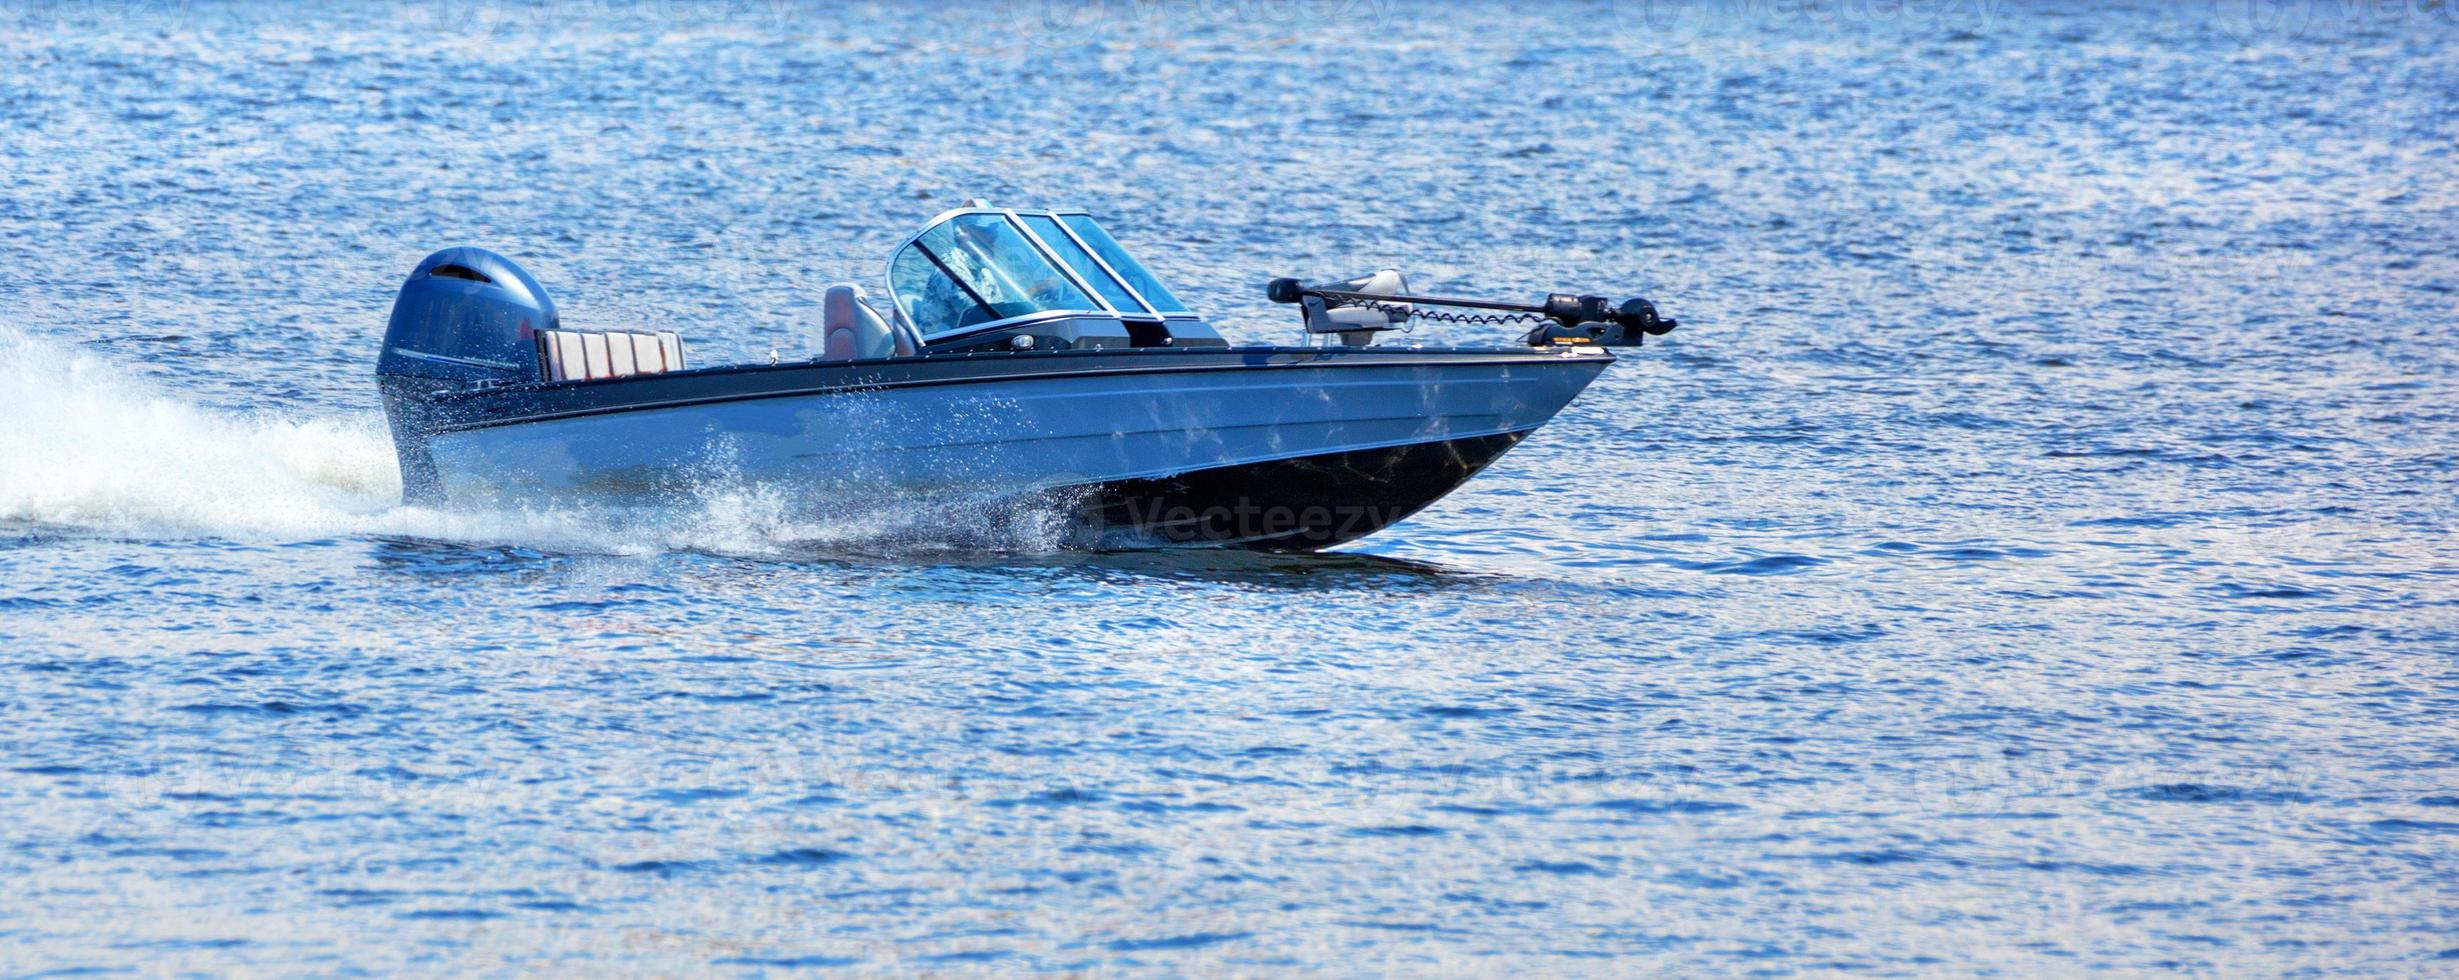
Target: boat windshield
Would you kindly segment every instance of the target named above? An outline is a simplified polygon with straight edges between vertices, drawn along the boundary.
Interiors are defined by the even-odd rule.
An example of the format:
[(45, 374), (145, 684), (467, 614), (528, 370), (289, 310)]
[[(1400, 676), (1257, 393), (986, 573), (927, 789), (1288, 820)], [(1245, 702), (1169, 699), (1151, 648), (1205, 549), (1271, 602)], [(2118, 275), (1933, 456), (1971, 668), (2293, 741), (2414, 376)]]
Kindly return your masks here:
[(1104, 230), (1091, 216), (1084, 214), (1067, 214), (1062, 216), (1069, 229), (1127, 281), (1155, 311), (1166, 313), (1185, 313), (1189, 310)]
[(1193, 315), (1153, 275), (1137, 262), (1088, 215), (1075, 212), (994, 210), (978, 207), (942, 216), (899, 250), (891, 259), (888, 279), (893, 300), (908, 322), (928, 338), (1019, 319), (1071, 315), (1158, 317)]
[(898, 253), (891, 266), (891, 284), (896, 300), (910, 322), (926, 333), (937, 333), (1049, 311), (1097, 311), (1102, 309), (1003, 215), (992, 213), (959, 214), (929, 228)]

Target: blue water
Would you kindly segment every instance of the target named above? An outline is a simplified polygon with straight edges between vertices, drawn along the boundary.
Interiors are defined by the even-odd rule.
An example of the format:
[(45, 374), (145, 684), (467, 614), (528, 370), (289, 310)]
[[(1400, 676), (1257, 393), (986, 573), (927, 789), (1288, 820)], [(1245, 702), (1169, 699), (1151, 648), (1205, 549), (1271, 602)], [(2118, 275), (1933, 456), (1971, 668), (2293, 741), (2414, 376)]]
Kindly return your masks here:
[[(618, 2), (298, 9), (218, 4), (9, 5), (0, 37), (0, 970), (579, 972), (1050, 970), (1451, 974), (2142, 971), (2448, 973), (2459, 950), (2459, 4), (1597, 3), (1516, 9), (1334, 2), (997, 5), (969, 10)], [(449, 515), (402, 508), (368, 373), (393, 288), (427, 250), (469, 241), (519, 256), (579, 323), (682, 330), (702, 363), (808, 349), (817, 286), (875, 278), (890, 245), (966, 196), (1094, 209), (1235, 341), (1295, 339), (1261, 281), (1402, 267), (1422, 289), (1518, 297), (1557, 287), (1646, 292), (1686, 325), (1622, 363), (1552, 425), (1433, 510), (1335, 554), (1309, 557), (1054, 552), (1034, 521), (947, 530), (801, 520), (759, 495), (723, 495), (622, 534), (555, 508)]]

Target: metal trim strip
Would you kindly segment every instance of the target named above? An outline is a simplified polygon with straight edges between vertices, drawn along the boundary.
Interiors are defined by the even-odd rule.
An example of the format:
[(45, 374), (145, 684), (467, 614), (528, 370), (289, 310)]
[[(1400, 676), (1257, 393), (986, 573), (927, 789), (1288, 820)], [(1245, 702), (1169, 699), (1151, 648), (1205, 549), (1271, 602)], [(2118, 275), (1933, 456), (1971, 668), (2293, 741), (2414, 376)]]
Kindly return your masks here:
[[(728, 376), (758, 378), (763, 374), (811, 371), (843, 372), (853, 379), (838, 383), (746, 387), (742, 390), (675, 398), (634, 398), (558, 410), (530, 412), (441, 424), (432, 429), (437, 434), (607, 414), (776, 398), (983, 383), (1009, 383), (1035, 380), (1177, 373), (1202, 373), (1262, 369), (1410, 367), (1521, 365), (1532, 367), (1596, 365), (1599, 370), (1617, 360), (1609, 354), (1586, 354), (1569, 357), (1551, 353), (1464, 350), (1394, 352), (1343, 362), (1357, 352), (1309, 348), (1225, 348), (1163, 353), (1145, 350), (992, 355), (1001, 358), (1038, 360), (1066, 356), (1201, 357), (1205, 363), (1165, 364), (1059, 370), (1001, 370), (1013, 362), (972, 361), (995, 370), (989, 373), (890, 380), (858, 372), (890, 366), (929, 364), (931, 358), (900, 358), (818, 364), (754, 366), (744, 370), (713, 369), (705, 373), (638, 376), (607, 385), (489, 390), (442, 398), (468, 408), (468, 402), (579, 392), (603, 392), (626, 383), (655, 387)], [(1254, 363), (1257, 355), (1289, 358), (1277, 363)]]

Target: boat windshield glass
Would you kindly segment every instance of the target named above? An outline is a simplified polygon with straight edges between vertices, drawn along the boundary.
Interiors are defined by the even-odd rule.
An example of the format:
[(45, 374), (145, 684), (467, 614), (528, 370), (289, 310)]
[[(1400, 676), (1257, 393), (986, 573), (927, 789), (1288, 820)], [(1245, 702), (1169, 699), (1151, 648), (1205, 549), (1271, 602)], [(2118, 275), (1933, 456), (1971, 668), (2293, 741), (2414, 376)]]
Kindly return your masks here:
[(894, 297), (907, 318), (921, 333), (932, 334), (1048, 311), (1101, 311), (1100, 307), (1004, 216), (996, 213), (968, 213), (954, 216), (927, 229), (898, 253), (891, 263), (890, 276)]
[(1084, 281), (1090, 284), (1118, 311), (1131, 314), (1147, 312), (1138, 300), (1081, 245), (1066, 231), (1054, 215), (1025, 213), (1018, 216), (1041, 241)]
[(1072, 231), (1156, 310), (1165, 313), (1188, 313), (1188, 309), (1156, 278), (1131, 256), (1088, 214), (1066, 214), (1063, 219)]

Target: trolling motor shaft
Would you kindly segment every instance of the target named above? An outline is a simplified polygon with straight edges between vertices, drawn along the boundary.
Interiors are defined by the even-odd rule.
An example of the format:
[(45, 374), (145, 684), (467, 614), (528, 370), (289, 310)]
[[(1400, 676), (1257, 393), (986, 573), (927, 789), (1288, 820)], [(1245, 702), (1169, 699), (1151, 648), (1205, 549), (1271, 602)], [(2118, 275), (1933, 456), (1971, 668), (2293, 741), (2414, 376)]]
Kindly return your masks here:
[(1307, 286), (1293, 278), (1275, 278), (1266, 284), (1267, 297), (1275, 303), (1298, 304), (1311, 297), (1332, 304), (1369, 305), (1389, 309), (1402, 306), (1426, 305), (1495, 311), (1543, 317), (1545, 321), (1523, 337), (1530, 346), (1550, 346), (1558, 344), (1595, 344), (1601, 346), (1639, 346), (1645, 336), (1660, 336), (1678, 327), (1678, 320), (1661, 317), (1651, 302), (1638, 296), (1616, 305), (1603, 296), (1549, 294), (1542, 303), (1530, 304), (1464, 298), (1375, 293)]

